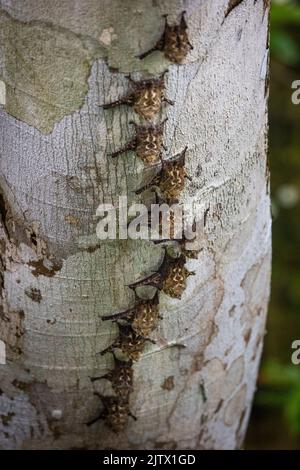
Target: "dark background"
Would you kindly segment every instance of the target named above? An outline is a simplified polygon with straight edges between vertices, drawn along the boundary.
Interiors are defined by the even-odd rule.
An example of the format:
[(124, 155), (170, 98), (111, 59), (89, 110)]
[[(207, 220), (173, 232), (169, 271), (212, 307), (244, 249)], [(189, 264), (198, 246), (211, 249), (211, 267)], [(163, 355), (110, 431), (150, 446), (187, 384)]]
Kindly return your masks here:
[(292, 365), (291, 358), (293, 341), (300, 338), (300, 161), (300, 105), (292, 104), (291, 97), (294, 91), (291, 86), (294, 80), (300, 80), (300, 0), (273, 0), (271, 6), (271, 34), (270, 38), (271, 64), (269, 110), (270, 129), (269, 136), (269, 158), (271, 173), (273, 227), (273, 259), (272, 290), (263, 357), (258, 382), (258, 386), (245, 445), (245, 449), (300, 449), (300, 365)]

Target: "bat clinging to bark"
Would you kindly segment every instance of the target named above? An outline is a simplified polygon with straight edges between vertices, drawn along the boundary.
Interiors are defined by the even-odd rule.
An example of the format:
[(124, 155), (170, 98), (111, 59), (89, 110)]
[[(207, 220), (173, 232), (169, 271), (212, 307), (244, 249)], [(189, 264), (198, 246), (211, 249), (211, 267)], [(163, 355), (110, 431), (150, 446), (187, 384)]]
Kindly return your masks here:
[(187, 147), (179, 154), (166, 161), (162, 161), (162, 165), (161, 169), (148, 184), (142, 187), (136, 191), (136, 195), (142, 193), (143, 191), (152, 187), (157, 187), (159, 190), (163, 199), (168, 202), (176, 202), (184, 188), (185, 182), (185, 178), (191, 179), (187, 174), (185, 167), (185, 158)]
[(121, 400), (120, 398), (116, 397), (103, 396), (97, 393), (95, 393), (101, 400), (103, 404), (104, 408), (102, 412), (95, 418), (87, 423), (88, 427), (98, 421), (103, 419), (106, 425), (110, 428), (117, 433), (123, 431), (128, 421), (128, 417), (132, 417), (136, 421), (136, 417), (130, 412), (129, 404), (127, 400)]
[(114, 357), (115, 364), (113, 369), (106, 374), (102, 376), (96, 377), (91, 377), (91, 381), (94, 382), (103, 379), (109, 380), (111, 382), (112, 388), (116, 394), (118, 396), (124, 400), (129, 398), (130, 393), (133, 391), (133, 376), (132, 361), (121, 361)]
[(166, 151), (166, 148), (163, 143), (163, 135), (164, 125), (167, 120), (166, 118), (163, 122), (157, 125), (150, 124), (146, 125), (138, 125), (134, 122), (130, 122), (135, 126), (136, 136), (124, 147), (113, 153), (109, 155), (114, 158), (125, 152), (130, 151), (135, 151), (140, 158), (148, 165), (153, 165), (159, 162), (161, 158), (161, 150), (163, 147)]
[(109, 320), (116, 321), (121, 320), (125, 320), (131, 325), (133, 330), (139, 335), (146, 338), (157, 326), (159, 319), (161, 318), (159, 314), (159, 303), (158, 294), (157, 292), (153, 299), (147, 300), (138, 301), (133, 307), (129, 309), (115, 314), (102, 317), (104, 321)]
[(134, 111), (143, 118), (147, 120), (151, 120), (160, 112), (163, 101), (171, 105), (175, 104), (165, 97), (165, 89), (164, 78), (165, 72), (158, 78), (138, 81), (134, 81), (131, 77), (126, 77), (130, 80), (133, 90), (123, 97), (111, 103), (105, 104), (101, 106), (105, 109), (113, 108), (121, 105), (125, 105), (133, 107)]
[(131, 361), (137, 361), (141, 354), (147, 341), (154, 343), (154, 341), (138, 334), (136, 332), (131, 325), (126, 325), (118, 324), (120, 334), (112, 344), (107, 348), (99, 354), (103, 355), (109, 352), (114, 353), (114, 349), (120, 349), (124, 355), (128, 357)]
[(185, 10), (181, 16), (180, 23), (172, 26), (169, 25), (167, 19), (167, 15), (164, 15), (165, 19), (165, 25), (163, 34), (154, 47), (139, 56), (140, 60), (144, 58), (153, 52), (157, 50), (162, 51), (167, 59), (174, 63), (178, 64), (182, 64), (190, 50), (193, 49), (188, 37), (187, 30), (187, 26), (185, 18)]
[(165, 250), (165, 255), (162, 263), (158, 271), (147, 277), (129, 285), (132, 290), (142, 286), (153, 286), (162, 291), (173, 298), (180, 299), (187, 285), (187, 279), (190, 275), (194, 275), (196, 273), (190, 271), (185, 267), (186, 259), (185, 255), (181, 255), (177, 258), (172, 258)]

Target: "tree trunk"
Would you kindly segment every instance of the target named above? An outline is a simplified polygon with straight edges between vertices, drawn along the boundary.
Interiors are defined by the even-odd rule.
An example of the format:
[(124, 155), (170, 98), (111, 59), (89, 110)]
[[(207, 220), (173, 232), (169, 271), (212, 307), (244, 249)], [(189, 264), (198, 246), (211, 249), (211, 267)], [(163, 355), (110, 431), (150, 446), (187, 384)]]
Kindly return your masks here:
[[(268, 1), (199, 0), (154, 2), (150, 0), (98, 0), (51, 2), (44, 0), (0, 0), (0, 86), (1, 198), (1, 291), (0, 338), (6, 357), (6, 365), (0, 365), (0, 444), (3, 449), (129, 448), (134, 449), (233, 449), (241, 446), (246, 430), (262, 347), (270, 281), (270, 200), (266, 145), (267, 137)], [(166, 97), (175, 101), (174, 106), (164, 104), (160, 118), (169, 117), (164, 131), (165, 159), (187, 147), (186, 168), (193, 181), (187, 183), (179, 202), (201, 202), (206, 208), (206, 222), (199, 259), (188, 260), (187, 266), (197, 274), (187, 279), (187, 288), (179, 301), (161, 292), (159, 296), (160, 322), (152, 337), (157, 343), (148, 343), (140, 359), (133, 364), (134, 379), (129, 408), (138, 420), (129, 419), (125, 429), (117, 435), (101, 420), (88, 427), (87, 422), (101, 413), (101, 401), (93, 392), (104, 388), (101, 382), (91, 382), (90, 377), (103, 375), (114, 367), (112, 354), (96, 354), (110, 345), (118, 334), (118, 325), (100, 318), (129, 307), (134, 301), (134, 294), (127, 285), (158, 268), (164, 248), (146, 240), (99, 240), (96, 235), (96, 209), (101, 202), (118, 203), (118, 195), (128, 195), (128, 204), (139, 199), (134, 192), (142, 183), (148, 170), (135, 153), (129, 152), (114, 159), (107, 155), (128, 143), (133, 131), (130, 121), (138, 118), (132, 107), (126, 106), (106, 110), (98, 106), (125, 95), (130, 87), (126, 74), (131, 73), (135, 79), (160, 76), (165, 70)], [(141, 60), (137, 56), (154, 46), (164, 31), (164, 14), (168, 14), (169, 25), (177, 23), (185, 9), (189, 40), (193, 46), (183, 65), (172, 64), (159, 50)], [(184, 342), (184, 348), (170, 346)]]

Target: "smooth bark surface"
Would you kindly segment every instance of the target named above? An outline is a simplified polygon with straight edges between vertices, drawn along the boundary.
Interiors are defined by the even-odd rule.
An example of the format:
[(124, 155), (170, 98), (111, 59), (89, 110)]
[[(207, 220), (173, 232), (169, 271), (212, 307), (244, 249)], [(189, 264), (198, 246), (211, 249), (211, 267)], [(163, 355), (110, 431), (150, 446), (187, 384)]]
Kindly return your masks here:
[[(0, 73), (2, 96), (5, 83), (6, 103), (0, 106), (1, 260), (1, 293), (0, 338), (6, 346), (6, 365), (0, 365), (0, 447), (4, 449), (136, 448), (163, 449), (180, 448), (232, 449), (241, 446), (247, 425), (262, 347), (269, 293), (271, 223), (268, 172), (266, 157), (267, 124), (268, 16), (267, 2), (248, 0), (240, 2), (191, 0), (187, 1), (97, 0), (48, 2), (44, 0), (0, 0)], [(159, 265), (164, 250), (148, 241), (102, 241), (96, 238), (96, 209), (101, 202), (118, 202), (118, 195), (128, 195), (128, 203), (139, 200), (134, 191), (142, 183), (146, 169), (133, 152), (112, 160), (107, 154), (127, 143), (133, 131), (129, 121), (137, 118), (131, 108), (124, 106), (114, 110), (104, 110), (97, 105), (117, 99), (129, 89), (125, 73), (135, 72), (134, 77), (157, 75), (167, 69), (166, 96), (176, 102), (174, 106), (164, 106), (161, 119), (168, 116), (165, 132), (166, 158), (179, 152), (188, 144), (187, 169), (192, 178), (181, 197), (182, 202), (200, 202), (209, 209), (199, 259), (188, 261), (188, 268), (196, 271), (180, 301), (160, 294), (160, 309), (163, 319), (153, 335), (157, 344), (148, 344), (141, 359), (134, 366), (134, 391), (130, 398), (131, 409), (138, 421), (130, 420), (124, 432), (116, 436), (102, 421), (88, 428), (85, 423), (99, 413), (101, 405), (93, 393), (100, 384), (91, 384), (90, 377), (103, 374), (112, 367), (112, 357), (96, 355), (111, 343), (117, 332), (117, 326), (100, 318), (132, 305), (135, 296), (126, 286)], [(153, 46), (163, 30), (163, 14), (168, 12), (170, 23), (175, 21), (185, 9), (190, 40), (194, 47), (183, 66), (171, 64), (158, 51), (141, 62), (136, 56)], [(175, 343), (185, 343), (185, 348), (169, 347)]]

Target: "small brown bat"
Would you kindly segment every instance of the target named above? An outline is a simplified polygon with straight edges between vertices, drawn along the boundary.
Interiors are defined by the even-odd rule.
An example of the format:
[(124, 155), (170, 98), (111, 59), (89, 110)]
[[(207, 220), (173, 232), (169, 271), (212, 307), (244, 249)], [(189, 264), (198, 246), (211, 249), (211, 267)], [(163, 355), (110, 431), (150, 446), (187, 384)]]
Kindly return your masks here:
[(122, 400), (118, 397), (101, 396), (101, 394), (95, 393), (101, 400), (103, 404), (104, 408), (100, 414), (95, 418), (87, 423), (88, 427), (98, 421), (103, 419), (106, 425), (116, 433), (123, 431), (128, 421), (128, 417), (132, 417), (136, 421), (136, 417), (131, 413), (128, 401), (126, 400)]
[(183, 63), (189, 52), (193, 47), (190, 42), (188, 37), (187, 30), (187, 24), (185, 18), (185, 11), (183, 11), (181, 15), (181, 19), (179, 24), (174, 25), (170, 26), (167, 20), (167, 15), (164, 15), (165, 19), (165, 25), (163, 34), (154, 47), (139, 56), (140, 60), (144, 58), (153, 52), (157, 50), (162, 51), (167, 59), (169, 59), (172, 63), (181, 64)]
[(133, 376), (132, 361), (124, 362), (126, 361), (121, 361), (114, 357), (115, 364), (113, 369), (106, 374), (102, 376), (96, 377), (91, 377), (91, 381), (93, 382), (104, 379), (109, 380), (116, 395), (123, 399), (129, 399), (129, 395), (133, 390)]
[(137, 361), (144, 348), (146, 342), (148, 341), (152, 343), (156, 343), (154, 341), (138, 334), (136, 332), (131, 325), (124, 325), (118, 323), (119, 331), (119, 335), (113, 343), (99, 354), (103, 355), (109, 352), (114, 353), (114, 349), (120, 349), (124, 355), (128, 357), (131, 361)]
[(190, 272), (185, 266), (186, 262), (186, 257), (182, 254), (177, 258), (173, 258), (165, 252), (163, 261), (158, 271), (149, 276), (129, 285), (132, 290), (142, 286), (153, 286), (162, 291), (173, 298), (180, 299), (186, 287), (188, 277), (195, 274), (194, 272)]
[(150, 124), (146, 125), (139, 125), (131, 121), (131, 122), (135, 127), (136, 134), (134, 138), (124, 147), (109, 155), (114, 158), (125, 152), (130, 151), (135, 151), (140, 158), (148, 165), (153, 165), (159, 162), (161, 158), (161, 150), (163, 147), (166, 151), (166, 148), (163, 143), (163, 137), (164, 125), (167, 120), (166, 118), (163, 122), (157, 125)]
[(157, 187), (161, 194), (163, 199), (168, 202), (177, 202), (180, 195), (184, 188), (185, 182), (185, 178), (191, 179), (187, 174), (185, 167), (185, 158), (187, 147), (179, 154), (166, 161), (163, 159), (161, 169), (148, 184), (142, 187), (136, 191), (136, 194), (139, 194), (148, 189), (152, 187)]
[(121, 312), (115, 314), (102, 317), (102, 320), (106, 321), (107, 320), (118, 321), (119, 319), (128, 321), (132, 327), (136, 334), (143, 337), (147, 337), (157, 326), (158, 322), (160, 318), (158, 304), (159, 304), (158, 293), (156, 293), (153, 299), (140, 301), (140, 300), (131, 308)]
[(101, 106), (105, 109), (113, 108), (122, 105), (127, 105), (133, 107), (134, 111), (143, 118), (147, 120), (151, 120), (160, 112), (163, 101), (173, 106), (173, 102), (165, 97), (165, 87), (164, 80), (165, 72), (158, 78), (138, 81), (134, 81), (131, 77), (126, 77), (130, 80), (133, 90), (123, 97), (111, 103), (105, 104)]

